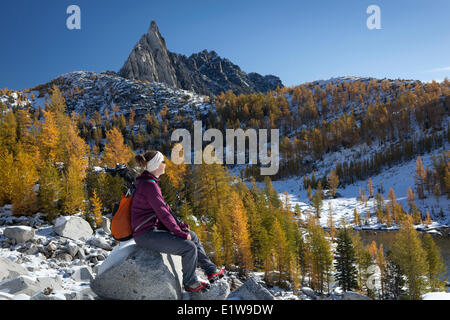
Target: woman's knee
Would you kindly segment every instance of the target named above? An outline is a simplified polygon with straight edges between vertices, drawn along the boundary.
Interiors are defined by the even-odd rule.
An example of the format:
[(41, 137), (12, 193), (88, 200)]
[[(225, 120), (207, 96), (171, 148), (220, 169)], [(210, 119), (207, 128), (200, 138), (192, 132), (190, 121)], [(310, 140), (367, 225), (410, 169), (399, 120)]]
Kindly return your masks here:
[(190, 241), (197, 242), (199, 241), (199, 239), (195, 232), (191, 230), (189, 230), (190, 236), (191, 234), (191, 238), (192, 240)]
[(184, 243), (185, 251), (188, 252), (195, 252), (196, 254), (197, 250), (197, 247), (193, 241), (189, 240), (185, 240)]

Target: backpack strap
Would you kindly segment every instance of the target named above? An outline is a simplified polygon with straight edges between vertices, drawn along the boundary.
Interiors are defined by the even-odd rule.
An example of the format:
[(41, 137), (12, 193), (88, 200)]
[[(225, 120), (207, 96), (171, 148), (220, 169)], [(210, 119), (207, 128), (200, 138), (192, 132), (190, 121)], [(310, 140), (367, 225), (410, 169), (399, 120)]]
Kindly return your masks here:
[(136, 232), (138, 229), (151, 220), (156, 217), (156, 215), (152, 215), (136, 227), (133, 231), (134, 232)]
[[(138, 188), (142, 183), (141, 181), (140, 183), (136, 184), (137, 183), (133, 183), (131, 187), (128, 189), (126, 195), (125, 193), (125, 197), (135, 196), (134, 195), (134, 194)], [(151, 181), (155, 183), (157, 182), (153, 179), (149, 179), (144, 181), (150, 182)]]
[[(157, 216), (155, 215), (151, 215), (151, 216), (137, 226), (136, 227), (133, 231), (134, 232), (135, 232), (144, 225), (151, 220)], [(153, 179), (150, 179), (145, 181), (149, 182), (151, 181), (155, 183), (157, 182)], [(133, 193), (134, 195), (134, 192), (138, 189), (136, 188), (142, 184), (140, 182), (138, 186), (137, 185)]]

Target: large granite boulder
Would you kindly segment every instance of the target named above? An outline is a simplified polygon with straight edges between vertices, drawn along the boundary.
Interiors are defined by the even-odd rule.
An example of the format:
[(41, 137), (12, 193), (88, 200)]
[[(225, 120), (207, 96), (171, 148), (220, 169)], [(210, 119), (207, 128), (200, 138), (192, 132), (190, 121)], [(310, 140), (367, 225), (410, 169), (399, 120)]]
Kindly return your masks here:
[(181, 256), (169, 255), (163, 254), (153, 251), (139, 248), (133, 242), (117, 247), (116, 247), (98, 269), (98, 275), (90, 284), (93, 291), (100, 297), (104, 299), (127, 300), (178, 300), (182, 299), (182, 285)]
[(231, 293), (227, 298), (229, 300), (275, 300), (274, 296), (265, 288), (253, 278), (249, 278), (243, 285)]
[(68, 238), (74, 240), (83, 240), (85, 241), (91, 237), (93, 233), (93, 231), (90, 225), (87, 221), (80, 217), (74, 216), (62, 216), (55, 220), (54, 231), (60, 236)]
[(23, 243), (27, 241), (32, 239), (35, 235), (35, 230), (32, 228), (28, 226), (9, 226), (11, 227), (6, 227), (4, 231), (4, 236), (10, 239), (15, 241), (15, 243)]
[(7, 279), (22, 275), (26, 275), (28, 274), (28, 270), (16, 263), (15, 263), (8, 259), (3, 257), (0, 257), (0, 282)]

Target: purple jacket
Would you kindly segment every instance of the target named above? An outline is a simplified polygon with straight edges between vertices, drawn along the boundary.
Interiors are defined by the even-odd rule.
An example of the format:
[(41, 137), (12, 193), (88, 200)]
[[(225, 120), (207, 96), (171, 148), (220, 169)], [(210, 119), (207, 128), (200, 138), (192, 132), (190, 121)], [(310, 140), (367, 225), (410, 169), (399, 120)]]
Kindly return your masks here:
[[(140, 225), (139, 229), (133, 233), (133, 237), (135, 238), (153, 227), (157, 227), (158, 229), (167, 230), (184, 239), (187, 239), (189, 232), (184, 231), (180, 228), (187, 229), (188, 225), (182, 222), (180, 227), (175, 219), (170, 212), (170, 206), (164, 201), (159, 184), (159, 179), (157, 178), (149, 172), (145, 170), (136, 180), (137, 189), (134, 194), (131, 206), (131, 226), (134, 231), (136, 227)], [(141, 224), (153, 215), (157, 216), (142, 225)], [(156, 183), (146, 180), (153, 179)]]

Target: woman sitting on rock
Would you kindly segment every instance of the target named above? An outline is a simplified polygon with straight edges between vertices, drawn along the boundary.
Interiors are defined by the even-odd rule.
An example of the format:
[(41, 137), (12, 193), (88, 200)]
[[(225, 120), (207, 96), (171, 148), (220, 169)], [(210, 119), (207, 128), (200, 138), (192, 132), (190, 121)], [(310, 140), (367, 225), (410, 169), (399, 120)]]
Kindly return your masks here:
[(208, 280), (212, 283), (224, 276), (224, 269), (220, 270), (208, 258), (197, 235), (189, 229), (189, 225), (179, 220), (172, 212), (168, 204), (164, 201), (159, 184), (159, 176), (165, 173), (165, 163), (163, 154), (158, 151), (150, 151), (142, 155), (138, 155), (134, 158), (140, 166), (145, 169), (137, 179), (136, 185), (137, 189), (134, 195), (131, 207), (131, 224), (133, 231), (133, 238), (138, 246), (163, 253), (176, 255), (180, 255), (182, 259), (183, 284), (186, 291), (199, 292), (209, 289), (209, 284), (198, 279), (195, 272), (198, 263), (208, 276)]

